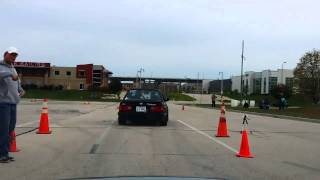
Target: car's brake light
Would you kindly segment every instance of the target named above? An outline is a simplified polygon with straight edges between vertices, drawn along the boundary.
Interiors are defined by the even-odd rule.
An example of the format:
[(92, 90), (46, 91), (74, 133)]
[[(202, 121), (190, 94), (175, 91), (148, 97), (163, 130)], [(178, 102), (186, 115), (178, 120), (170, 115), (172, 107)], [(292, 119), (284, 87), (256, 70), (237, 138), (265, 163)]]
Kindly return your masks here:
[(132, 106), (124, 104), (121, 104), (119, 107), (119, 112), (128, 112), (132, 110)]
[(165, 112), (165, 107), (162, 105), (158, 105), (156, 106), (151, 106), (150, 109), (151, 112)]

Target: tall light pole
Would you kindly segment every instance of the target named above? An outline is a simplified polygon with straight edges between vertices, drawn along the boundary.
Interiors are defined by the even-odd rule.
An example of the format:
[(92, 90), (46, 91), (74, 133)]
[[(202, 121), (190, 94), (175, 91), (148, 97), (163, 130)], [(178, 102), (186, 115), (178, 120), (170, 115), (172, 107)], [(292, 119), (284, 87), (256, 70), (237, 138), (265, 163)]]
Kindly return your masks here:
[(243, 68), (244, 54), (244, 40), (242, 40), (242, 47), (241, 62), (241, 83), (240, 87), (241, 85), (240, 89), (242, 90), (240, 90), (241, 98), (241, 103), (243, 99)]
[(200, 75), (198, 71), (197, 76), (197, 93), (201, 92), (200, 91), (199, 89), (200, 87), (200, 79), (199, 81)]
[(142, 72), (146, 71), (142, 68), (140, 68), (138, 72), (140, 74), (139, 81), (139, 88), (141, 88), (141, 84), (142, 74)]
[(219, 72), (219, 76), (221, 73), (221, 96), (223, 96), (223, 72)]
[(202, 73), (202, 77), (201, 90), (200, 103), (201, 105), (202, 101), (203, 90), (204, 88), (203, 89), (204, 83), (204, 73)]
[(281, 84), (284, 84), (283, 79), (283, 67), (285, 63), (287, 63), (285, 60), (282, 64), (281, 77)]

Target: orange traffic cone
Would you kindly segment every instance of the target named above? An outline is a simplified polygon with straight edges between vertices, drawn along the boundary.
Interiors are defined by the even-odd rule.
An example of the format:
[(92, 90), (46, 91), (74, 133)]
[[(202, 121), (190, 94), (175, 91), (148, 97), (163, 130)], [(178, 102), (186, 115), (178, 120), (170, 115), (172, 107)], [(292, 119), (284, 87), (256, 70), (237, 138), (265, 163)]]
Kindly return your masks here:
[(16, 135), (15, 131), (12, 131), (10, 134), (10, 141), (9, 148), (9, 152), (18, 152), (21, 151), (17, 148), (16, 141)]
[(229, 137), (227, 128), (227, 124), (225, 116), (222, 112), (219, 120), (218, 129), (216, 137)]
[(51, 134), (51, 131), (49, 130), (49, 126), (48, 109), (48, 104), (47, 106), (48, 99), (44, 99), (40, 120), (40, 123), (39, 128), (37, 132), (37, 134)]
[(226, 111), (224, 103), (222, 103), (220, 109), (221, 115), (223, 113), (224, 115)]
[(185, 110), (185, 108), (183, 104), (182, 106), (182, 110)]
[(248, 136), (245, 128), (244, 131), (242, 133), (242, 139), (239, 153), (235, 156), (246, 158), (253, 158), (254, 156), (250, 154), (250, 149), (248, 140)]

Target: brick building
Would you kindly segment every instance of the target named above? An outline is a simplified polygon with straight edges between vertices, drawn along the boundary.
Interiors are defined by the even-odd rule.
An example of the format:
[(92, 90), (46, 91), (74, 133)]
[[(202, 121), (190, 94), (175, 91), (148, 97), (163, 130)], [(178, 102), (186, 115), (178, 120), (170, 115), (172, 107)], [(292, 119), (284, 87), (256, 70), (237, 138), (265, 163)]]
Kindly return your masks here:
[(22, 85), (28, 85), (33, 84), (38, 86), (38, 87), (51, 85), (56, 86), (62, 85), (64, 89), (70, 89), (81, 90), (88, 89), (89, 86), (96, 87), (108, 87), (108, 83), (110, 76), (113, 74), (103, 66), (101, 65), (86, 64), (78, 65), (75, 67), (65, 67), (53, 66), (49, 63), (31, 62), (15, 62), (14, 65), (20, 77)]

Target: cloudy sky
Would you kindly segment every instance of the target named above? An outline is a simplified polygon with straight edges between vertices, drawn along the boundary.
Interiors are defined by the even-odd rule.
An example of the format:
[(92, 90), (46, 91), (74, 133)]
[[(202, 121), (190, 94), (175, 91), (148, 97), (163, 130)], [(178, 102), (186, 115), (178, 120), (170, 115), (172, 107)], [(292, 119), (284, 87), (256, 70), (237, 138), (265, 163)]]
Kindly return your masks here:
[(0, 31), (0, 48), (3, 52), (8, 46), (16, 46), (20, 51), (19, 61), (49, 62), (58, 66), (71, 66), (86, 63), (102, 64), (114, 73), (114, 76), (135, 76), (140, 67), (145, 69), (144, 76), (163, 77), (196, 78), (199, 71), (201, 77), (213, 79), (217, 78), (219, 71), (223, 71), (226, 77), (240, 74), (241, 52), (241, 41), (245, 39), (245, 54), (246, 58), (244, 70), (259, 71), (265, 69), (275, 69), (280, 68), (283, 61), (288, 61), (284, 68), (294, 68), (302, 55), (306, 52), (315, 48), (320, 50), (320, 0), (270, 0), (266, 1), (252, 0), (51, 0), (0, 0), (0, 7), (1, 26)]

